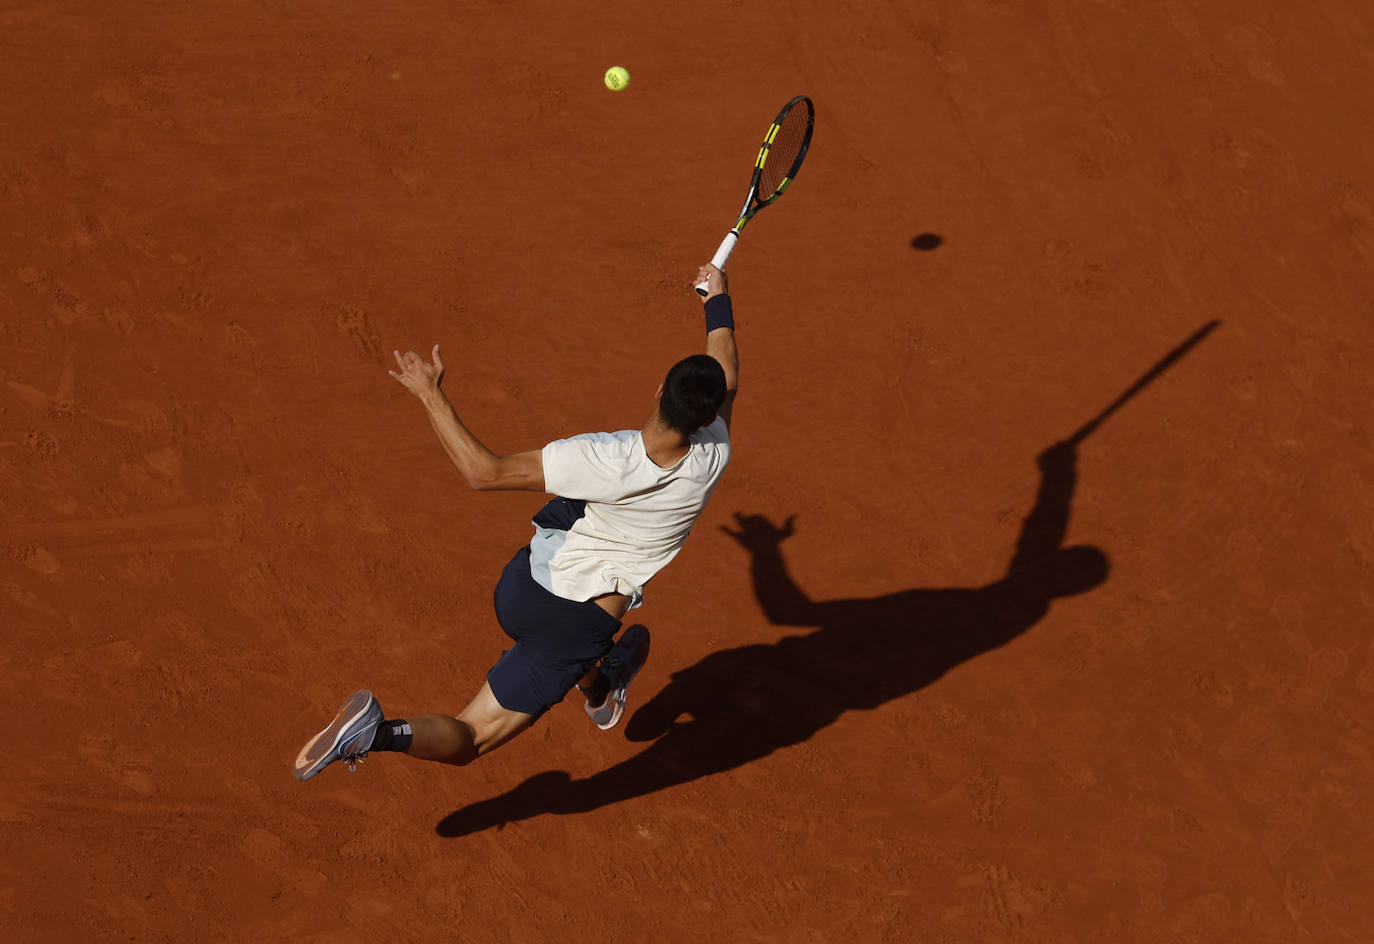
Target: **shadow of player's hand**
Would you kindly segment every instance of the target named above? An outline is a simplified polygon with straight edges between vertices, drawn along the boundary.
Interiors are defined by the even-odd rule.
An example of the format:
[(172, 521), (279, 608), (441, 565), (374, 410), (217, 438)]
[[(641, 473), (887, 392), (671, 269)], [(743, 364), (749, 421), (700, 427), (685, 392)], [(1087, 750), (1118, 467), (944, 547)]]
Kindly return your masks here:
[(793, 535), (795, 515), (790, 515), (781, 527), (774, 525), (767, 517), (760, 515), (744, 515), (736, 513), (735, 518), (739, 530), (733, 530), (726, 526), (721, 526), (722, 531), (733, 538), (746, 549), (752, 552), (758, 552), (774, 548), (787, 538)]
[(1072, 469), (1076, 462), (1076, 443), (1072, 440), (1066, 440), (1055, 443), (1040, 453), (1037, 457), (1037, 465), (1044, 473), (1052, 473)]

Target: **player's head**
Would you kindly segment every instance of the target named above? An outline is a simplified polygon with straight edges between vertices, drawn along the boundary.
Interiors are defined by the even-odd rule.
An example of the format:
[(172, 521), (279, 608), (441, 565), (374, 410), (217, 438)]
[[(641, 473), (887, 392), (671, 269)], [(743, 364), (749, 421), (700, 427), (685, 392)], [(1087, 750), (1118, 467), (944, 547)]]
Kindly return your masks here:
[(1093, 589), (1107, 580), (1111, 565), (1106, 555), (1098, 548), (1086, 545), (1074, 545), (1057, 551), (1049, 563), (1048, 584), (1051, 595), (1056, 597), (1076, 595)]
[(723, 403), (726, 393), (726, 380), (723, 368), (715, 358), (705, 354), (696, 354), (681, 360), (670, 369), (662, 385), (658, 406), (659, 414), (667, 426), (685, 435), (711, 422)]

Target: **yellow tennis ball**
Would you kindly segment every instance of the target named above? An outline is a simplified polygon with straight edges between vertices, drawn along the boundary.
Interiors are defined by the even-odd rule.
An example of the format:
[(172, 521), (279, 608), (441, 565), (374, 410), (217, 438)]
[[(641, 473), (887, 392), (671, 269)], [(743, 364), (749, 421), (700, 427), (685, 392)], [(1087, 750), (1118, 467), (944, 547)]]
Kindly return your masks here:
[(606, 71), (604, 75), (604, 83), (609, 90), (616, 91), (620, 91), (627, 87), (630, 82), (630, 74), (627, 69), (621, 66), (613, 66)]

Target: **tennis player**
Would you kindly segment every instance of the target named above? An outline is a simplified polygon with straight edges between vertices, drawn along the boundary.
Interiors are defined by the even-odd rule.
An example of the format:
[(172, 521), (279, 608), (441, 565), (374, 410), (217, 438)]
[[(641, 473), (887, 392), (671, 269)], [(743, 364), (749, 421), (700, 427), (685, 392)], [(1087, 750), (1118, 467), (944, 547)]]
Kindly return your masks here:
[(438, 713), (388, 721), (371, 691), (361, 690), (348, 697), (333, 720), (304, 745), (293, 765), (296, 778), (307, 781), (337, 759), (353, 768), (372, 751), (399, 751), (419, 759), (464, 766), (517, 736), (576, 686), (584, 698), (587, 715), (602, 731), (615, 727), (625, 710), (628, 686), (647, 658), (650, 634), (639, 624), (620, 632), (625, 613), (641, 605), (645, 584), (679, 552), (730, 459), (729, 424), (739, 374), (732, 310), (723, 271), (709, 264), (699, 268), (696, 283), (705, 283), (706, 351), (675, 363), (657, 390), (654, 410), (641, 430), (586, 434), (551, 442), (540, 449), (498, 457), (468, 430), (441, 388), (445, 370), (437, 344), (428, 361), (411, 351), (395, 355), (400, 369), (389, 373), (421, 401), (441, 445), (473, 490), (525, 490), (555, 494), (533, 520), (535, 535), (506, 565), (493, 595), (497, 620), (512, 640), (471, 702), (456, 716)]

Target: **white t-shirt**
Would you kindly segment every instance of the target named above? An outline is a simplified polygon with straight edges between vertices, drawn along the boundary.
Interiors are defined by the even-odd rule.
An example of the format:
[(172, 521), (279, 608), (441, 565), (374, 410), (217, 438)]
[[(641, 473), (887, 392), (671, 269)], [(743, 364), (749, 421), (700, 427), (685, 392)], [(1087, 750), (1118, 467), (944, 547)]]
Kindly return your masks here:
[(586, 434), (551, 442), (541, 451), (546, 490), (564, 498), (585, 500), (585, 514), (566, 531), (538, 526), (531, 545), (531, 573), (541, 585), (560, 597), (581, 602), (611, 592), (629, 596), (631, 608), (641, 606), (644, 584), (675, 557), (706, 504), (731, 456), (726, 422), (719, 418), (689, 436), (689, 451), (673, 468), (660, 468), (648, 456), (639, 430)]

